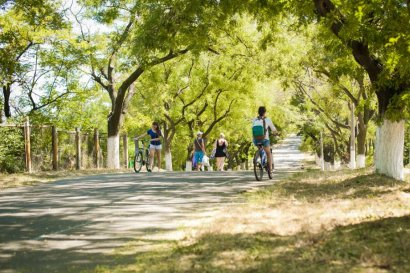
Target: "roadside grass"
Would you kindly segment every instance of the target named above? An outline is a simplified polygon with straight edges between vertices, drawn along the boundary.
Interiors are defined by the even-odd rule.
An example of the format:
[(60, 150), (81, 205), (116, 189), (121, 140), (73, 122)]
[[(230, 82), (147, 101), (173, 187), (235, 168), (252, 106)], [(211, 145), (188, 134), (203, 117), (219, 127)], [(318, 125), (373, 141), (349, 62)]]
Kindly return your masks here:
[[(116, 251), (118, 266), (98, 267), (92, 272), (104, 273), (112, 272), (310, 272), (410, 272), (410, 184), (373, 174), (369, 170), (326, 172), (314, 171), (297, 174), (270, 187), (244, 194), (247, 201), (244, 205), (227, 206), (208, 219), (202, 221), (195, 227), (185, 231), (183, 240), (159, 240), (157, 245), (152, 239), (149, 246), (139, 244), (138, 240)], [(124, 254), (133, 258), (126, 263), (119, 262)]]
[(10, 188), (25, 186), (31, 186), (44, 183), (48, 183), (53, 182), (60, 179), (94, 175), (98, 174), (117, 173), (130, 172), (130, 170), (124, 169), (119, 170), (99, 169), (89, 169), (85, 170), (77, 170), (55, 171), (33, 173), (29, 174), (30, 173), (6, 174), (0, 173), (0, 191), (5, 189)]

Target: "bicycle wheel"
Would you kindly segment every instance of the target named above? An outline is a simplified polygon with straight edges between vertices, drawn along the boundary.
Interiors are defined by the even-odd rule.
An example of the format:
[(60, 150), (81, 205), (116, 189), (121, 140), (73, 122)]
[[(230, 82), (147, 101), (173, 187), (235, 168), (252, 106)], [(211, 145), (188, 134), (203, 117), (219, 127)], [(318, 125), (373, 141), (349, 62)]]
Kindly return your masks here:
[(267, 166), (267, 171), (269, 179), (272, 179), (273, 177), (273, 170), (269, 170), (268, 164)]
[[(150, 169), (151, 165), (150, 167), (150, 154), (148, 150), (146, 152), (146, 158), (145, 165), (147, 172), (152, 172), (152, 169)], [(153, 169), (153, 166), (152, 167)]]
[(273, 151), (271, 148), (271, 153), (272, 167), (272, 173), (275, 168), (274, 161), (274, 156)]
[(141, 170), (143, 163), (143, 159), (142, 152), (140, 151), (135, 155), (134, 160), (134, 171), (137, 173), (139, 173)]
[(253, 161), (254, 167), (254, 171), (255, 177), (257, 181), (261, 181), (263, 176), (263, 175), (262, 156), (259, 150), (255, 153)]

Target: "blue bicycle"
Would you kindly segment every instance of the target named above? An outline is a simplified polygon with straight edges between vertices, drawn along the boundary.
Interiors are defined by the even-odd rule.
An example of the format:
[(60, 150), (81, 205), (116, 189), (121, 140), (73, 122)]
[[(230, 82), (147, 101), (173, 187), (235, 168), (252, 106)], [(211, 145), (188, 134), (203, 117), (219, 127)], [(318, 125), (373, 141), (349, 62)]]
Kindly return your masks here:
[[(255, 177), (257, 181), (261, 181), (263, 176), (263, 174), (264, 168), (268, 174), (269, 179), (273, 179), (273, 170), (271, 171), (270, 172), (267, 159), (267, 155), (262, 145), (257, 145), (258, 149), (255, 153), (253, 160)], [(272, 169), (274, 169), (274, 164), (272, 158)], [(272, 154), (272, 150), (271, 148), (271, 152)]]

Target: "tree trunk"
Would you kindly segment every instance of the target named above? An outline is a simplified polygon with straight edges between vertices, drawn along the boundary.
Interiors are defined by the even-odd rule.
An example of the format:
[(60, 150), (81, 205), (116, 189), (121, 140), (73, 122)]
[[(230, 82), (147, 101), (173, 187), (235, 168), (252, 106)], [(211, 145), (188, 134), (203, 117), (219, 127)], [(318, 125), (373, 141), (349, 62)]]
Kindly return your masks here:
[(107, 150), (107, 167), (110, 169), (119, 169), (120, 167), (120, 136), (119, 131), (120, 123), (110, 117), (108, 120), (108, 129)]
[(11, 88), (9, 84), (8, 84), (4, 86), (3, 87), (4, 104), (3, 105), (4, 109), (4, 113), (6, 118), (10, 118), (11, 117), (10, 102)]
[(376, 136), (376, 146), (375, 157), (376, 173), (383, 174), (392, 177), (398, 180), (404, 180), (403, 156), (404, 150), (404, 134), (405, 124), (404, 120), (397, 122), (392, 122), (386, 119), (382, 123), (377, 129)]
[(172, 158), (172, 143), (174, 135), (174, 130), (176, 129), (172, 126), (169, 126), (165, 120), (163, 123), (163, 134), (164, 150), (165, 154), (164, 154), (166, 170), (169, 171), (173, 171)]
[(192, 159), (192, 155), (194, 148), (192, 143), (188, 145), (187, 148), (187, 156), (186, 160), (189, 161), (193, 160)]
[(365, 168), (366, 154), (366, 144), (367, 130), (367, 126), (364, 122), (363, 114), (361, 111), (358, 115), (358, 121), (359, 119), (358, 125), (357, 146), (358, 155), (357, 156), (357, 167), (360, 168)]
[(166, 170), (169, 171), (173, 171), (172, 158), (172, 154), (170, 144), (165, 141), (164, 143), (165, 153), (164, 158), (165, 156), (165, 162)]
[(193, 145), (191, 144), (189, 144), (187, 148), (187, 153), (186, 164), (185, 171), (192, 171), (193, 164), (192, 163), (192, 157), (191, 157), (193, 150)]
[(355, 129), (356, 131), (355, 112), (355, 107), (353, 103), (352, 103), (350, 107), (351, 113), (351, 124), (350, 129), (351, 127), (350, 146), (350, 163), (349, 167), (352, 169), (356, 169), (356, 147), (355, 149), (356, 134)]
[(321, 130), (320, 135), (320, 160), (321, 158), (320, 162), (320, 166), (322, 171), (324, 171), (325, 167), (324, 169), (324, 152), (323, 137), (323, 133)]

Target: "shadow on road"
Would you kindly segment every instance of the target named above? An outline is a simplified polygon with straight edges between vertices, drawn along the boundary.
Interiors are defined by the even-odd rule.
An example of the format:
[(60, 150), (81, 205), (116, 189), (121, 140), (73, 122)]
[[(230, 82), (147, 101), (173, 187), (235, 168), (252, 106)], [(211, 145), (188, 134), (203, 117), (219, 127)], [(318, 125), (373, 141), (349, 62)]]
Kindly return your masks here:
[(273, 181), (254, 182), (253, 172), (172, 173), (118, 174), (101, 175), (60, 181), (55, 183), (31, 187), (16, 188), (0, 192), (0, 272), (77, 272), (92, 267), (96, 264), (110, 264), (116, 261), (107, 258), (113, 249), (123, 245), (138, 236), (150, 233), (177, 230), (182, 220), (189, 219), (195, 212), (219, 209), (221, 204), (242, 202), (237, 194), (260, 186), (271, 184), (293, 170), (300, 164), (300, 154), (297, 149), (300, 139), (294, 138), (280, 147), (280, 151), (275, 154), (281, 163)]

